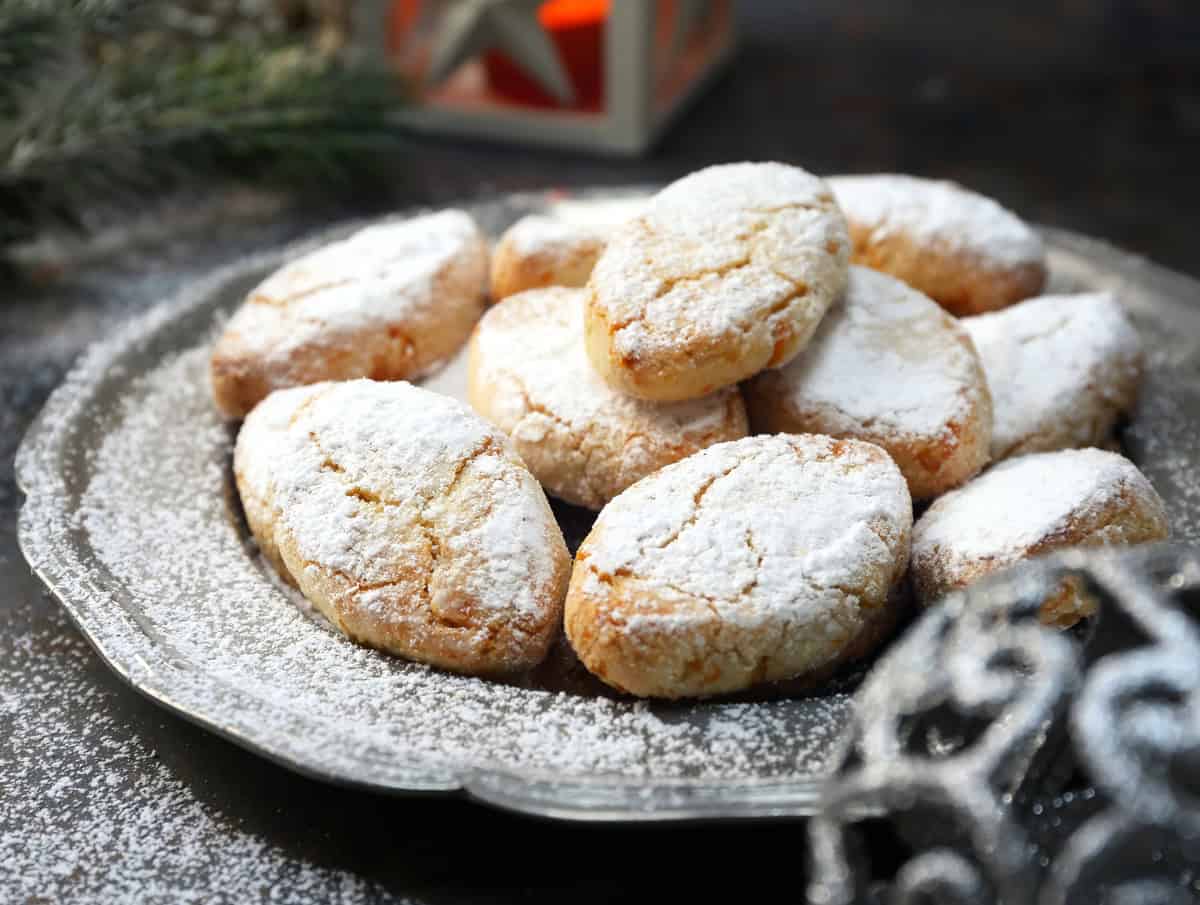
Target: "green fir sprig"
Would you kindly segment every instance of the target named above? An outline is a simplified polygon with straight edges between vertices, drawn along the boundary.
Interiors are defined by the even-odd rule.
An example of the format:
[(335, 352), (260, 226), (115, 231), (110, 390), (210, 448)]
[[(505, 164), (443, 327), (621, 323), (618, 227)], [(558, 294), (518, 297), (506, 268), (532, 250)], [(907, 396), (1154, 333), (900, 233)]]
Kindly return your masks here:
[(164, 5), (114, 0), (79, 0), (73, 3), (0, 0), (0, 246), (31, 238), (46, 227), (81, 227), (90, 207), (125, 203), (186, 179), (219, 175), (311, 185), (358, 178), (367, 153), (397, 146), (401, 140), (386, 118), (399, 101), (396, 79), (384, 70), (317, 53), (303, 42), (270, 36), (220, 35), (201, 41), (162, 26)]

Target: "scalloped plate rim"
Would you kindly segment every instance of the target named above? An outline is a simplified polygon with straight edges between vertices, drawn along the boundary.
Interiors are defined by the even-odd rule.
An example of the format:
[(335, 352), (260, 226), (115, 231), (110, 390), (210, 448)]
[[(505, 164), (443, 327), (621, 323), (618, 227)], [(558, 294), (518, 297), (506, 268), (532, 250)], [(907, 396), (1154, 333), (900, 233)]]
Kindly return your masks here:
[[(65, 495), (28, 492), (34, 470), (53, 476), (55, 487), (67, 485), (61, 468), (43, 469), (64, 463), (70, 434), (87, 402), (87, 391), (96, 392), (104, 379), (92, 379), (88, 373), (99, 361), (115, 361), (138, 343), (149, 341), (204, 304), (225, 285), (263, 273), (289, 257), (369, 223), (412, 216), (428, 208), (412, 208), (381, 218), (341, 221), (301, 239), (220, 267), (135, 317), (82, 353), (26, 430), (15, 458), (16, 481), (26, 496), (18, 517), (18, 545), (26, 560), (108, 668), (140, 694), (193, 723), (286, 768), (319, 781), (400, 796), (458, 796), (522, 815), (576, 822), (664, 822), (805, 817), (815, 812), (824, 784), (823, 779), (781, 780), (743, 778), (733, 781), (675, 779), (650, 781), (627, 777), (596, 775), (563, 781), (562, 777), (509, 769), (451, 768), (417, 764), (405, 780), (386, 782), (331, 771), (298, 758), (211, 715), (195, 711), (153, 678), (114, 654), (88, 620), (85, 606), (68, 592), (69, 572), (88, 569), (79, 558), (67, 568), (53, 559), (61, 551), (44, 549), (45, 538), (34, 535), (32, 522), (70, 516), (55, 509)], [(1155, 294), (1177, 301), (1189, 294), (1200, 300), (1200, 283), (1100, 240), (1062, 230), (1041, 227), (1049, 244), (1085, 258), (1116, 258), (1119, 263), (1100, 266), (1118, 272), (1136, 267), (1170, 287)], [(572, 198), (631, 196), (647, 190), (645, 186), (570, 190)], [(544, 202), (554, 196), (548, 192), (529, 192), (470, 201), (476, 206), (507, 198)], [(565, 786), (582, 794), (573, 801), (562, 794)], [(542, 783), (554, 791), (538, 793)]]

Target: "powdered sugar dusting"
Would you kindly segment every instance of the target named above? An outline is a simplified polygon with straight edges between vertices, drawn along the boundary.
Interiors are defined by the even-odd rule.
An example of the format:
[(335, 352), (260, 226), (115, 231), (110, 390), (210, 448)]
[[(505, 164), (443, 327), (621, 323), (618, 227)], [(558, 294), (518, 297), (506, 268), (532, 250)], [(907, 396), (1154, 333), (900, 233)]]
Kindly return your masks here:
[(554, 200), (546, 206), (546, 212), (551, 218), (574, 227), (594, 229), (607, 233), (613, 228), (642, 214), (647, 207), (647, 198), (642, 193), (623, 198), (589, 198), (585, 199), (563, 198)]
[(979, 363), (952, 318), (927, 297), (885, 274), (852, 266), (846, 295), (824, 318), (808, 348), (789, 365), (768, 376), (779, 381), (782, 398), (799, 411), (819, 411), (830, 432), (854, 432), (869, 423), (874, 431), (894, 432), (899, 439), (938, 437), (947, 431), (949, 423), (965, 417), (985, 390)]
[(994, 402), (993, 456), (1001, 459), (1016, 447), (1028, 452), (1041, 434), (1050, 434), (1072, 440), (1076, 446), (1102, 441), (1095, 427), (1109, 425), (1141, 376), (1142, 348), (1138, 333), (1112, 292), (1069, 295), (1047, 295), (995, 312), (964, 319), (961, 323), (973, 339), (984, 365)]
[(287, 437), (292, 418), (298, 407), (316, 394), (326, 391), (328, 382), (276, 391), (257, 405), (240, 427), (234, 459), (234, 464), (244, 496), (248, 493), (265, 504), (275, 495), (275, 475), (280, 457), (288, 447)]
[(742, 217), (748, 210), (776, 211), (794, 207), (822, 207), (830, 198), (829, 186), (821, 178), (796, 167), (772, 162), (760, 163), (745, 162), (715, 166), (695, 172), (673, 182), (652, 198), (648, 210), (652, 218), (668, 221), (675, 229), (707, 231), (714, 220)]
[(657, 428), (685, 435), (710, 431), (723, 420), (728, 400), (737, 394), (736, 388), (727, 388), (703, 399), (669, 403), (651, 403), (614, 391), (598, 377), (587, 359), (583, 338), (583, 310), (585, 294), (581, 291), (554, 289), (527, 294), (497, 307), (486, 315), (477, 333), (478, 361), (484, 383), (517, 375), (535, 407), (546, 408), (581, 431), (594, 419), (630, 426), (633, 434)]
[[(441, 567), (453, 568), (456, 585), (481, 608), (539, 614), (550, 604), (539, 594), (552, 585), (556, 562), (545, 525), (549, 519), (540, 490), (527, 476), (502, 436), (460, 403), (402, 382), (386, 383), (362, 380), (326, 385), (317, 393), (300, 396), (283, 443), (263, 452), (275, 456), (276, 504), (299, 555), (318, 569), (332, 569), (363, 585), (398, 584), (390, 588), (370, 588), (355, 596), (369, 610), (375, 600), (383, 607), (392, 594), (418, 594), (421, 582), (411, 587), (413, 577), (432, 572), (430, 587), (436, 587)], [(487, 498), (485, 511), (476, 498), (451, 503), (444, 499), (451, 486), (465, 478), (476, 481)], [(430, 561), (430, 535), (444, 549)]]
[[(399, 222), (367, 227), (346, 239), (324, 247), (278, 270), (250, 293), (249, 300), (262, 304), (296, 306), (299, 314), (317, 321), (354, 314), (364, 319), (394, 317), (397, 300), (415, 306), (432, 304), (430, 281), (440, 268), (482, 242), (482, 236), (468, 213), (456, 210), (448, 210)], [(357, 304), (348, 306), (343, 297), (351, 296)]]
[[(463, 211), (448, 210), (396, 222), (369, 226), (346, 239), (326, 245), (277, 270), (249, 294), (247, 303), (231, 318), (230, 327), (244, 342), (253, 343), (256, 353), (285, 366), (298, 348), (318, 340), (326, 343), (343, 334), (353, 335), (399, 323), (418, 324), (437, 314), (440, 305), (480, 309), (487, 267), (487, 242), (470, 216)], [(454, 275), (447, 286), (447, 272)]]
[(1084, 517), (1113, 502), (1124, 492), (1153, 507), (1163, 508), (1154, 489), (1133, 463), (1118, 454), (1096, 449), (1081, 449), (1021, 456), (999, 463), (963, 487), (938, 499), (915, 525), (913, 535), (913, 562), (937, 555), (967, 561), (984, 558), (1000, 564), (1015, 562), (1037, 543), (1066, 530), (1070, 519)]
[(594, 270), (591, 285), (613, 333), (613, 348), (618, 356), (631, 358), (682, 349), (733, 348), (748, 340), (769, 353), (785, 324), (801, 335), (812, 328), (844, 285), (848, 248), (847, 226), (824, 181), (797, 168), (771, 163), (709, 167), (673, 183), (653, 198), (646, 213), (616, 231)]
[[(268, 580), (237, 531), (228, 473), (229, 431), (212, 410), (205, 379), (206, 345), (167, 359), (131, 385), (119, 415), (94, 458), (92, 476), (81, 502), (81, 524), (97, 557), (140, 620), (114, 620), (105, 639), (112, 659), (135, 666), (135, 679), (152, 685), (169, 679), (171, 700), (202, 713), (225, 712), (228, 730), (256, 739), (269, 738), (272, 751), (315, 769), (384, 784), (452, 786), (462, 771), (505, 769), (548, 773), (558, 781), (582, 781), (602, 774), (630, 778), (786, 777), (818, 769), (836, 730), (818, 730), (796, 737), (796, 701), (754, 706), (712, 705), (685, 712), (619, 701), (543, 691), (447, 674), (361, 648), (315, 624)], [(155, 663), (156, 652), (169, 652), (169, 662), (204, 664), (202, 669), (174, 670)], [(819, 705), (839, 714), (846, 700), (836, 695)], [(748, 731), (759, 741), (752, 746), (739, 741)], [(146, 631), (158, 640), (148, 649)]]
[[(136, 685), (263, 750), (341, 779), (407, 788), (450, 788), (468, 780), (472, 763), (512, 770), (513, 789), (542, 777), (552, 781), (544, 800), (560, 808), (612, 805), (608, 792), (576, 778), (610, 768), (636, 791), (618, 797), (622, 809), (666, 800), (655, 776), (697, 776), (678, 793), (686, 813), (700, 793), (719, 803), (738, 799), (730, 776), (818, 776), (849, 707), (844, 695), (800, 702), (661, 708), (465, 681), (357, 648), (294, 607), (227, 521), (235, 508), (224, 463), (233, 439), (213, 418), (203, 385), (202, 352), (163, 362), (158, 351), (131, 351), (169, 329), (172, 349), (200, 341), (173, 326), (196, 314), (231, 308), (255, 276), (315, 246), (311, 239), (298, 248), (238, 260), (89, 353), (53, 398), (17, 464), (28, 497), (21, 518), (22, 545), (39, 571), (50, 579), (88, 634)], [(79, 641), (70, 658), (46, 655), (40, 634), (0, 654), (0, 762), (16, 764), (3, 785), (21, 813), (38, 815), (0, 839), (0, 899), (67, 899), (70, 888), (95, 901), (122, 901), (122, 891), (140, 888), (150, 900), (180, 899), (199, 875), (240, 901), (269, 890), (286, 902), (276, 877), (302, 901), (376, 901), (349, 877), (283, 865), (273, 847), (207, 819), (174, 792), (142, 741), (113, 739), (99, 705), (83, 736), (61, 712), (69, 700), (92, 703), (95, 679), (74, 666), (93, 659)], [(1147, 381), (1123, 445), (1166, 497), (1176, 539), (1200, 539), (1200, 483), (1195, 465), (1197, 424), (1195, 283), (1103, 243), (1052, 230), (1050, 265), (1055, 292), (1117, 287), (1147, 343)], [(98, 463), (104, 467), (86, 501), (94, 517), (115, 521), (126, 534), (107, 553), (118, 569), (111, 575), (79, 528), (77, 482), (90, 480)], [(471, 209), (497, 233), (515, 219), (508, 200)], [(461, 359), (430, 382), (461, 398), (465, 372)], [(116, 835), (118, 851), (146, 852), (146, 857), (112, 862), (97, 844)], [(113, 428), (123, 434), (100, 460), (93, 450)], [(141, 613), (173, 635), (149, 637), (138, 622)], [(65, 879), (75, 863), (104, 866), (83, 878)], [(115, 783), (136, 773), (144, 777), (135, 796)], [(156, 897), (150, 864), (163, 871), (164, 895)], [(80, 793), (69, 800), (51, 794), (70, 781)], [(755, 794), (772, 805), (780, 799), (769, 785)], [(115, 383), (117, 398), (94, 392), (101, 383)], [(65, 618), (52, 628), (48, 644), (63, 638)], [(171, 659), (182, 644), (196, 659)], [(595, 200), (572, 203), (585, 213)], [(36, 801), (58, 805), (38, 812)], [(160, 291), (154, 279), (142, 293)]]
[(602, 245), (611, 230), (596, 226), (575, 224), (542, 215), (530, 215), (517, 222), (503, 236), (511, 245), (512, 249), (522, 256), (569, 254), (581, 245)]
[(935, 244), (969, 254), (980, 260), (1015, 266), (1037, 263), (1044, 258), (1044, 246), (1036, 232), (995, 201), (952, 182), (931, 180), (897, 174), (874, 174), (870, 175), (831, 177), (829, 183), (849, 220), (871, 229), (877, 238), (898, 233), (909, 234), (921, 244)]
[[(323, 902), (358, 905), (392, 899), (385, 890), (353, 873), (298, 858), (222, 813), (175, 775), (150, 742), (116, 716), (112, 692), (93, 675), (94, 657), (85, 642), (68, 629), (65, 614), (58, 613), (50, 624), (3, 633), (0, 660), (0, 761), (4, 765), (3, 800), (25, 809), (0, 818), (0, 900), (9, 903), (182, 903), (269, 901), (289, 905)], [(20, 619), (27, 614), (21, 610), (0, 613), (0, 619)]]
[(584, 307), (586, 291), (561, 288), (523, 293), (492, 308), (480, 323), (473, 340), (474, 380), (491, 403), (485, 413), (520, 444), (540, 444), (553, 431), (566, 430), (564, 456), (573, 450), (579, 452), (581, 487), (572, 487), (573, 495), (590, 497), (586, 502), (599, 507), (613, 494), (603, 490), (610, 478), (625, 487), (664, 464), (711, 442), (744, 436), (747, 428), (736, 386), (723, 389), (705, 398), (674, 403), (653, 403), (636, 399), (610, 388), (596, 373), (587, 358), (584, 343)]
[(717, 445), (662, 470), (631, 488), (603, 510), (588, 546), (586, 591), (604, 597), (604, 581), (615, 575), (632, 576), (656, 594), (684, 594), (711, 601), (725, 621), (750, 627), (796, 623), (815, 638), (841, 634), (839, 627), (858, 622), (860, 594), (872, 595), (881, 603), (906, 561), (912, 507), (906, 484), (893, 462), (875, 446), (809, 435), (760, 436)]

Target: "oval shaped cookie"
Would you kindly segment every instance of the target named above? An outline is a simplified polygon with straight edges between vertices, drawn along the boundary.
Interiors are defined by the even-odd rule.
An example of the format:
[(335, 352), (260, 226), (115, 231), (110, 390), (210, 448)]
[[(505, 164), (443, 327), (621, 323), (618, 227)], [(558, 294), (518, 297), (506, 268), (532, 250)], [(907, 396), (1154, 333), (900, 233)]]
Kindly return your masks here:
[(369, 227), (343, 241), (322, 248), (281, 268), (252, 290), (214, 346), (211, 362), (211, 384), (218, 409), (228, 417), (242, 417), (273, 390), (318, 382), (366, 377), (383, 380), (411, 379), (427, 373), (462, 347), (482, 310), (488, 260), (486, 241), (467, 213), (450, 210), (397, 223)]
[(745, 407), (736, 386), (697, 400), (672, 403), (654, 403), (628, 397), (607, 386), (592, 370), (583, 347), (584, 290), (560, 289), (535, 290), (513, 296), (494, 307), (481, 320), (470, 343), (468, 397), (473, 409), (506, 432), (527, 466), (551, 494), (577, 505), (597, 509), (642, 477), (713, 444), (746, 436), (747, 430)]
[(928, 295), (956, 316), (968, 315), (998, 309), (1041, 292), (1046, 280), (1045, 251), (1040, 237), (1017, 216), (989, 198), (954, 183), (894, 174), (833, 177), (828, 181), (848, 221), (853, 247), (853, 262), (891, 274)]
[(1042, 296), (990, 314), (964, 319), (961, 323), (972, 338), (982, 360), (993, 399), (992, 457), (997, 460), (1027, 453), (1101, 445), (1107, 441), (1118, 418), (1134, 406), (1142, 376), (1142, 350), (1140, 338), (1128, 315), (1112, 294), (1106, 293)]
[(235, 481), (247, 524), (262, 554), (285, 582), (295, 585), (295, 581), (284, 564), (275, 541), (275, 528), (278, 512), (275, 500), (275, 470), (280, 457), (288, 445), (288, 431), (295, 413), (310, 397), (327, 390), (328, 382), (275, 391), (256, 406), (240, 427), (234, 449), (233, 466)]
[(496, 301), (526, 290), (557, 286), (579, 288), (586, 285), (595, 264), (605, 246), (609, 229), (581, 224), (574, 224), (548, 216), (530, 215), (518, 221), (504, 233), (494, 248), (491, 260), (491, 298)]
[[(927, 605), (953, 591), (1023, 559), (1067, 547), (1135, 544), (1165, 539), (1170, 534), (1163, 501), (1133, 463), (1118, 454), (1093, 448), (1026, 455), (999, 463), (963, 487), (936, 500), (917, 522), (913, 532), (911, 575), (918, 602)], [(1042, 621), (1066, 626), (1091, 613), (1092, 602), (1070, 585), (1042, 605)]]
[(401, 382), (358, 380), (273, 395), (250, 415), (238, 440), (238, 486), (256, 537), (267, 537), (263, 552), (280, 562), (289, 578), (337, 628), (356, 641), (414, 660), (473, 675), (527, 670), (542, 660), (558, 630), (570, 566), (569, 554), (543, 493), (502, 434), (455, 401)]
[(977, 473), (988, 462), (992, 409), (986, 379), (970, 340), (955, 319), (922, 294), (889, 276), (852, 266), (846, 293), (825, 317), (811, 342), (794, 361), (780, 369), (764, 371), (743, 387), (755, 429), (762, 432), (813, 433), (866, 440), (884, 448), (897, 463), (915, 500), (937, 496)]
[(764, 682), (798, 677), (867, 651), (891, 616), (889, 598), (906, 569), (912, 514), (908, 489), (898, 469), (882, 449), (867, 443), (816, 436), (778, 435), (754, 437), (714, 446), (640, 481), (606, 506), (578, 552), (566, 606), (566, 635), (585, 666), (609, 685), (632, 694), (668, 698), (695, 697), (739, 690)]
[(771, 367), (787, 363), (806, 344), (826, 310), (845, 285), (848, 254), (846, 223), (824, 181), (798, 168), (776, 163), (741, 163), (707, 168), (671, 184), (652, 199), (646, 213), (615, 230), (591, 277), (585, 327), (588, 355), (598, 373), (615, 389), (647, 400), (672, 401), (700, 397)]

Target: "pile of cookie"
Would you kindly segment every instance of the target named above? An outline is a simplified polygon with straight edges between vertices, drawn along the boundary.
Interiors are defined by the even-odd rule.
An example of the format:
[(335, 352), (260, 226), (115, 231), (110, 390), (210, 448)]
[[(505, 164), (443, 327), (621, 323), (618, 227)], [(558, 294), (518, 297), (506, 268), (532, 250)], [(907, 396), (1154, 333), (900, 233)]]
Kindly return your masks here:
[[(1167, 537), (1165, 507), (1144, 475), (1109, 447), (1116, 422), (1135, 402), (1143, 365), (1138, 333), (1112, 294), (1045, 295), (1046, 254), (1037, 234), (1001, 205), (954, 184), (890, 175), (821, 179), (791, 165), (746, 162), (703, 169), (659, 191), (636, 215), (603, 229), (540, 216), (519, 221), (490, 249), (466, 213), (449, 211), (371, 228), (284, 266), (250, 293), (213, 348), (212, 385), (219, 410), (244, 421), (234, 453), (235, 475), (249, 526), (265, 557), (345, 634), (371, 646), (444, 668), (488, 676), (536, 666), (561, 630), (588, 670), (619, 691), (664, 698), (698, 697), (821, 675), (877, 646), (910, 595), (923, 605), (1015, 561), (1064, 546), (1147, 542)], [(468, 343), (469, 406), (412, 385)], [(556, 498), (600, 512), (573, 563), (542, 489)], [(1086, 593), (1065, 586), (1043, 605), (1044, 620), (1067, 627), (1090, 613)]]

